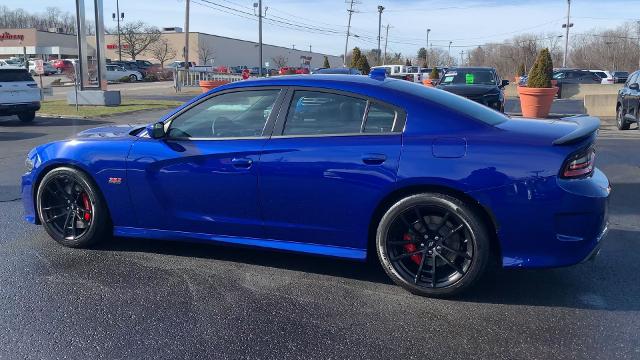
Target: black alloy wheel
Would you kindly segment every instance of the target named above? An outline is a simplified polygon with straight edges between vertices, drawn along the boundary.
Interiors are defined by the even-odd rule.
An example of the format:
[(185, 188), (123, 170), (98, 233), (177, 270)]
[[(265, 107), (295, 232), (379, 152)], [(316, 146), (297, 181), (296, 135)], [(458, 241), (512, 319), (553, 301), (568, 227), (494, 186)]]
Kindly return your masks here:
[(419, 194), (401, 200), (388, 211), (383, 218), (378, 229), (377, 240), (378, 255), (386, 272), (397, 284), (414, 293), (429, 296), (450, 296), (458, 293), (476, 281), (483, 272), (488, 261), (489, 243), (486, 231), (482, 223), (472, 210), (459, 200), (443, 194)]
[(630, 128), (630, 124), (624, 119), (624, 114), (623, 107), (619, 106), (617, 110), (616, 119), (616, 124), (618, 129), (621, 130), (627, 130)]
[(71, 247), (86, 247), (109, 235), (108, 228), (108, 216), (102, 200), (91, 180), (84, 173), (72, 168), (56, 168), (45, 175), (40, 184), (37, 194), (37, 209), (41, 222), (50, 236), (59, 243)]

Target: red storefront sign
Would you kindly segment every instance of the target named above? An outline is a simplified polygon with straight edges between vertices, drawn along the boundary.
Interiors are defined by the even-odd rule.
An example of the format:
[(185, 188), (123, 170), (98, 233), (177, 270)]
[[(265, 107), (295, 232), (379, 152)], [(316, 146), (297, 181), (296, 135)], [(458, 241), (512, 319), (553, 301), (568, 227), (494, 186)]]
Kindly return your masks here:
[(12, 34), (8, 32), (3, 32), (5, 33), (0, 34), (0, 41), (9, 40), (20, 40), (20, 41), (24, 40), (24, 35), (20, 34)]
[[(118, 49), (118, 45), (116, 44), (107, 44), (106, 47), (108, 49), (115, 50), (113, 49)], [(121, 47), (123, 49), (128, 49), (128, 44), (122, 44)]]

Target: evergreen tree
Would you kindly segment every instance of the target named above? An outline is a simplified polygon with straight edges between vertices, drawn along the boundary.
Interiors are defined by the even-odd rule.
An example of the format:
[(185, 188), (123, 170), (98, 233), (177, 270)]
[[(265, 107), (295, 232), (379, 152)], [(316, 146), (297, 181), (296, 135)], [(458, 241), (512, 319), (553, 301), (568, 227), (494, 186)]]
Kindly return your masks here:
[(532, 68), (529, 73), (528, 79), (527, 86), (533, 88), (551, 88), (552, 86), (551, 82), (553, 70), (553, 65), (551, 57), (549, 50), (546, 48), (540, 51)]
[(323, 65), (324, 68), (330, 68), (330, 64), (327, 56), (324, 56), (324, 60)]
[(360, 56), (357, 63), (356, 68), (359, 70), (365, 75), (369, 73), (371, 68), (366, 57), (367, 56)]
[(350, 67), (354, 68), (358, 68), (358, 65), (361, 57), (363, 57), (361, 51), (358, 47), (355, 47), (352, 51), (352, 57)]

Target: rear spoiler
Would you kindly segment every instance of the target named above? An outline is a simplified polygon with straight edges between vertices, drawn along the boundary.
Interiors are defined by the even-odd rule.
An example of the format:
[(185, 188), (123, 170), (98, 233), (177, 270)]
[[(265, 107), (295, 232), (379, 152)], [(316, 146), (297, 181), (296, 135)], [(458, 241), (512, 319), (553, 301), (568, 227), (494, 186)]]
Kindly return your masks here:
[(600, 126), (600, 119), (596, 117), (592, 117), (587, 115), (580, 115), (576, 116), (562, 118), (559, 120), (563, 121), (568, 121), (576, 123), (578, 125), (576, 129), (569, 133), (553, 141), (553, 145), (562, 145), (570, 143), (575, 142), (584, 138), (588, 137), (595, 132), (597, 132)]

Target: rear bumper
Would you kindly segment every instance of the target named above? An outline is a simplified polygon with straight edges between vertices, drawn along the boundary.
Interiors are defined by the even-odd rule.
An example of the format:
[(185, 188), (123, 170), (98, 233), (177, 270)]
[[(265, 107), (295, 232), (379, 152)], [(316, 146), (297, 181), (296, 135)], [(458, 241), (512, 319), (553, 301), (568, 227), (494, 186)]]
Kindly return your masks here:
[(21, 103), (9, 104), (0, 104), (0, 115), (13, 115), (26, 112), (37, 111), (39, 110), (41, 106), (40, 101), (36, 101), (34, 102)]
[(595, 169), (593, 176), (587, 179), (571, 180), (564, 180), (554, 177), (534, 178), (507, 186), (472, 194), (487, 208), (491, 209), (496, 220), (503, 266), (509, 268), (534, 268), (557, 267), (574, 265), (593, 257), (597, 252), (608, 230), (608, 202), (610, 190), (609, 181), (601, 171)]

